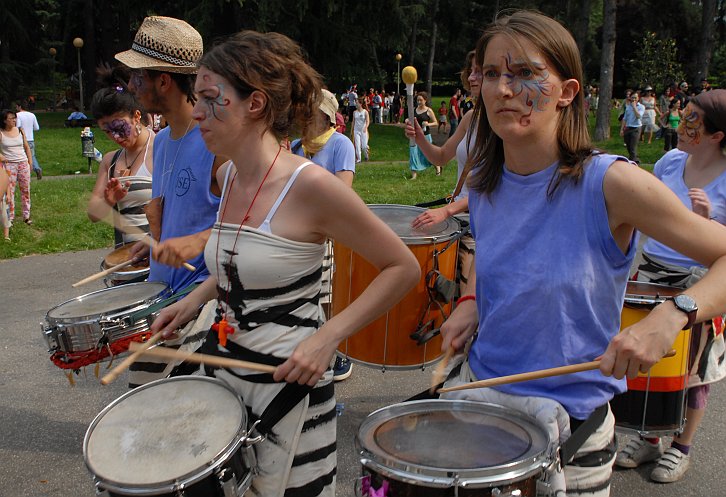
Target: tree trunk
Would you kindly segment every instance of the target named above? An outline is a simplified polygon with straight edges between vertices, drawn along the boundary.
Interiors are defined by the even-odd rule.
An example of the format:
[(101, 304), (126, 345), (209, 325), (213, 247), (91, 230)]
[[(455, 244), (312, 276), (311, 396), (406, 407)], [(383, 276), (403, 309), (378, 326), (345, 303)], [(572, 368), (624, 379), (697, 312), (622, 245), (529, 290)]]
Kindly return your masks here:
[(83, 71), (82, 75), (83, 81), (83, 97), (84, 105), (87, 109), (90, 102), (90, 95), (92, 95), (95, 89), (96, 50), (95, 29), (95, 15), (94, 0), (83, 0), (82, 8), (84, 39), (84, 45), (81, 50), (81, 54)]
[(582, 58), (583, 56), (583, 63), (585, 63), (584, 58), (587, 39), (589, 28), (589, 24), (591, 5), (591, 0), (580, 0), (576, 7), (572, 9), (574, 16), (572, 28), (572, 33), (578, 46)]
[(616, 22), (617, 4), (616, 0), (603, 0), (603, 33), (601, 63), (599, 95), (599, 103), (596, 118), (596, 123), (594, 137), (596, 141), (606, 140), (610, 138), (610, 115), (613, 85), (614, 60), (616, 37)]
[(438, 10), (439, 0), (434, 0), (431, 18), (433, 19), (431, 35), (431, 39), (428, 62), (427, 65), (425, 83), (426, 92), (429, 97), (429, 106), (433, 106), (432, 99), (432, 77), (435, 54), (438, 26), (436, 21)]
[(418, 15), (414, 19), (412, 27), (411, 32), (409, 47), (408, 61), (407, 65), (414, 66), (414, 58), (416, 47), (417, 37)]
[(716, 0), (702, 0), (701, 32), (699, 42), (699, 50), (697, 51), (696, 72), (696, 78), (694, 82), (694, 86), (699, 85), (702, 79), (707, 78), (712, 55), (714, 40), (715, 19), (717, 2)]

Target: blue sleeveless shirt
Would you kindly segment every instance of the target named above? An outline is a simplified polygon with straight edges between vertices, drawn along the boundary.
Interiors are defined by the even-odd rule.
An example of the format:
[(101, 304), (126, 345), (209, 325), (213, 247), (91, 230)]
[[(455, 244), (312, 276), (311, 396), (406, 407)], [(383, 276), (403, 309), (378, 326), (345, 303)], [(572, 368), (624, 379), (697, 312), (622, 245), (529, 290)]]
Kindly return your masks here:
[[(483, 379), (590, 361), (602, 354), (620, 328), (620, 317), (629, 270), (637, 245), (637, 234), (633, 239), (626, 255), (619, 249), (610, 231), (603, 189), (603, 178), (610, 165), (622, 157), (600, 154), (592, 157), (586, 165), (584, 174), (577, 184), (564, 179), (551, 199), (547, 197), (548, 186), (558, 167), (557, 162), (544, 170), (528, 176), (519, 176), (504, 168), (501, 183), (490, 197), (471, 189), (469, 195), (470, 216), (476, 243), (476, 288), (479, 323), (478, 335), (469, 355), (471, 369), (478, 379)], [(572, 417), (584, 420), (595, 409), (626, 389), (626, 381), (604, 376), (598, 370), (496, 387), (509, 394), (550, 398), (560, 402)]]
[[(164, 200), (160, 241), (203, 231), (211, 227), (215, 221), (220, 199), (210, 192), (212, 170), (214, 155), (208, 151), (202, 138), (198, 126), (194, 126), (185, 136), (177, 140), (171, 139), (169, 126), (157, 134), (154, 144), (154, 164), (152, 182), (152, 197), (163, 196)], [(149, 281), (163, 281), (175, 292), (193, 283), (203, 281), (209, 276), (203, 252), (188, 262), (197, 268), (194, 273), (182, 267), (177, 269), (151, 260)]]

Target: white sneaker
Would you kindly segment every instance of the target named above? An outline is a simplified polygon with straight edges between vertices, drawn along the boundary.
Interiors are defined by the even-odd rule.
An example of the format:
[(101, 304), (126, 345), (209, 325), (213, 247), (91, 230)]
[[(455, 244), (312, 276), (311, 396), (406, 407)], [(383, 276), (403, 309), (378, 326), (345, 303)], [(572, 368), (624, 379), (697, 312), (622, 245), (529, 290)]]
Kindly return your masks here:
[(663, 452), (661, 441), (654, 445), (643, 439), (639, 438), (635, 438), (630, 440), (624, 449), (618, 452), (614, 465), (625, 468), (635, 468), (644, 463), (656, 460), (660, 458)]
[(683, 453), (674, 447), (669, 447), (660, 458), (657, 465), (651, 473), (651, 479), (660, 483), (669, 483), (677, 481), (683, 478), (689, 467), (690, 463), (689, 455)]

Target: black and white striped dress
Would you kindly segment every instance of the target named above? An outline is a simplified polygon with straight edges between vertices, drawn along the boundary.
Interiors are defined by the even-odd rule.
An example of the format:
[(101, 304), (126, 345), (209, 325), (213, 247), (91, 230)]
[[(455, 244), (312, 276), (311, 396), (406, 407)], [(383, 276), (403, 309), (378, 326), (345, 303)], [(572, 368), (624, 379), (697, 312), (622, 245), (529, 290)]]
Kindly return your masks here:
[[(238, 233), (239, 225), (216, 222), (206, 247), (205, 259), (210, 272), (217, 278), (220, 307), (216, 321), (224, 314), (235, 332), (229, 336), (226, 347), (219, 346), (216, 333), (211, 333), (204, 348), (218, 354), (277, 365), (289, 356), (300, 342), (316, 332), (324, 319), (319, 301), (320, 297), (324, 244), (304, 243), (280, 237), (270, 232), (270, 222), (282, 200), (302, 169), (304, 164), (293, 175), (259, 228), (243, 227)], [(288, 412), (273, 428), (273, 434), (255, 447), (260, 474), (253, 481), (249, 495), (265, 497), (286, 496), (291, 497), (334, 496), (336, 467), (336, 416), (332, 374), (329, 369), (309, 395)], [(217, 369), (206, 367), (207, 373), (227, 382), (239, 393), (248, 410), (251, 424), (256, 420), (286, 384), (272, 383), (272, 376), (241, 369)]]

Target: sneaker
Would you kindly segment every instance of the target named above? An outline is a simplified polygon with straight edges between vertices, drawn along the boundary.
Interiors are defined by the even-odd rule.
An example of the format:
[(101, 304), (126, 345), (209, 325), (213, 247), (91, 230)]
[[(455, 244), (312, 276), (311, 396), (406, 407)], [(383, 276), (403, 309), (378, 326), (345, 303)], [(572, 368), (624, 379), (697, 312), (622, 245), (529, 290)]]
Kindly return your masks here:
[(690, 462), (689, 455), (685, 454), (673, 447), (669, 447), (660, 458), (657, 465), (652, 471), (650, 476), (652, 480), (661, 483), (669, 483), (677, 481), (683, 478), (689, 467)]
[(334, 381), (341, 381), (347, 379), (351, 375), (352, 371), (352, 366), (351, 362), (347, 359), (339, 356), (337, 356), (334, 363), (333, 372), (333, 377)]
[(635, 438), (630, 440), (624, 449), (618, 452), (614, 465), (625, 468), (635, 468), (644, 463), (659, 459), (663, 453), (661, 440), (655, 446), (647, 441), (640, 438)]

